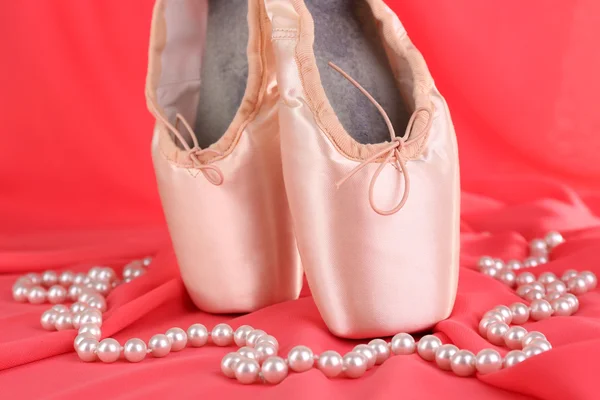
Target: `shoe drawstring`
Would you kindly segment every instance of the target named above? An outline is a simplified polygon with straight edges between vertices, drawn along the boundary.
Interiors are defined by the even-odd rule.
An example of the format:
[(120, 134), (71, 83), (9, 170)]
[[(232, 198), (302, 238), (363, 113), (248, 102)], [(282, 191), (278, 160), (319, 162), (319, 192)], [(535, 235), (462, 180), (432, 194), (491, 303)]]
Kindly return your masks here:
[[(410, 177), (406, 165), (407, 160), (402, 154), (403, 147), (411, 144), (425, 136), (431, 127), (432, 121), (432, 112), (429, 108), (421, 107), (416, 109), (410, 117), (405, 133), (404, 137), (400, 137), (396, 136), (393, 126), (387, 114), (383, 108), (362, 86), (339, 67), (330, 61), (329, 66), (338, 72), (364, 94), (368, 99), (377, 109), (382, 116), (386, 124), (390, 134), (391, 140), (390, 144), (363, 161), (336, 183), (338, 188), (358, 172), (383, 155), (387, 154), (384, 160), (379, 165), (372, 177), (369, 186), (369, 201), (371, 206), (375, 212), (381, 215), (392, 215), (399, 211), (405, 204), (408, 198), (410, 190)], [(396, 168), (403, 173), (399, 178), (404, 177), (404, 191), (401, 199), (397, 205), (391, 209), (387, 210), (383, 210), (376, 206), (374, 199), (374, 190), (375, 184), (383, 168), (390, 162), (395, 163)], [(411, 132), (415, 121), (420, 112), (426, 112), (428, 115), (426, 126), (418, 133), (413, 135)]]
[[(219, 167), (209, 164), (201, 163), (198, 157), (204, 153), (214, 153), (220, 156), (223, 154), (211, 148), (201, 149), (197, 139), (190, 125), (181, 114), (177, 113), (174, 127), (171, 127), (169, 123), (166, 127), (174, 129), (170, 129), (181, 144), (188, 152), (188, 154), (196, 169), (200, 170), (209, 182), (217, 186), (221, 185), (224, 180), (223, 174)], [(178, 130), (179, 121), (182, 123), (192, 139), (194, 146), (191, 148)]]

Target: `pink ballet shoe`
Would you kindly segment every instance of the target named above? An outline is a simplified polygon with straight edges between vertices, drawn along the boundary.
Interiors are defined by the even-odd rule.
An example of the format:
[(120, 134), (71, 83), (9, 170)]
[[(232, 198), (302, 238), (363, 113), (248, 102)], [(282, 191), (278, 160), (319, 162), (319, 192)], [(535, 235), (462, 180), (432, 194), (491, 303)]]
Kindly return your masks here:
[[(238, 1), (157, 0), (153, 14), (146, 93), (149, 109), (156, 118), (152, 152), (160, 196), (184, 283), (195, 304), (202, 310), (215, 313), (248, 312), (276, 303), (297, 298), (302, 284), (302, 274), (292, 229), (282, 174), (277, 107), (279, 96), (276, 85), (273, 56), (270, 44), (270, 23), (261, 0), (248, 0), (247, 5)], [(241, 73), (247, 67), (246, 93), (238, 89), (244, 86), (245, 74)]]
[[(320, 2), (316, 0), (265, 0), (271, 24), (281, 102), (279, 117), (284, 178), (303, 266), (317, 306), (331, 332), (341, 337), (356, 338), (383, 336), (426, 329), (450, 315), (456, 295), (459, 265), (459, 168), (456, 138), (446, 103), (436, 88), (422, 56), (411, 42), (398, 18), (381, 0)], [(406, 131), (402, 137), (395, 134), (393, 121), (403, 121), (401, 113), (387, 114), (373, 97), (385, 97), (393, 107), (392, 95), (403, 95), (408, 112), (402, 126)], [(385, 63), (368, 68), (362, 58), (373, 39), (381, 46)], [(364, 34), (369, 17), (377, 25), (377, 35)], [(369, 81), (377, 90), (372, 97), (357, 81)], [(330, 59), (355, 72), (348, 74), (335, 65), (326, 66)], [(366, 112), (379, 112), (377, 119), (360, 120)], [(345, 11), (355, 3), (364, 6), (352, 15)], [(390, 84), (377, 81), (386, 72), (393, 78)], [(336, 114), (325, 91), (335, 95)], [(344, 19), (348, 15), (358, 21), (355, 25)], [(317, 51), (331, 58), (322, 60)]]

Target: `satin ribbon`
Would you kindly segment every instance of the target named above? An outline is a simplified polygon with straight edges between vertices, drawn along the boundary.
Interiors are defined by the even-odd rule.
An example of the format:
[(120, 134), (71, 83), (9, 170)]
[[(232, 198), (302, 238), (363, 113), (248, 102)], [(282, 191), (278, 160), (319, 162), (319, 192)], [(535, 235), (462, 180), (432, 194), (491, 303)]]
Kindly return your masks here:
[[(396, 136), (395, 131), (387, 114), (383, 108), (362, 86), (339, 67), (330, 61), (329, 66), (333, 68), (362, 92), (377, 109), (382, 116), (388, 128), (392, 142), (384, 148), (363, 161), (359, 165), (353, 169), (336, 184), (338, 188), (358, 172), (377, 159), (387, 153), (387, 155), (376, 170), (371, 179), (369, 186), (369, 201), (371, 206), (375, 212), (381, 215), (392, 215), (399, 211), (405, 204), (408, 199), (410, 188), (410, 177), (406, 165), (407, 161), (402, 154), (403, 147), (411, 144), (417, 141), (427, 134), (431, 127), (432, 121), (432, 112), (429, 108), (423, 107), (417, 108), (412, 114), (403, 137)], [(380, 209), (374, 202), (374, 186), (383, 168), (390, 162), (394, 162), (396, 167), (402, 174), (399, 178), (403, 177), (405, 184), (402, 198), (396, 206), (389, 210)], [(425, 112), (428, 114), (426, 126), (416, 135), (411, 132), (413, 128), (415, 120), (420, 112)]]
[[(209, 182), (217, 186), (222, 185), (224, 178), (222, 171), (217, 166), (210, 164), (202, 163), (199, 158), (202, 154), (209, 153), (213, 153), (218, 156), (222, 156), (222, 153), (210, 148), (202, 149), (199, 144), (196, 136), (193, 130), (189, 124), (181, 114), (176, 113), (175, 126), (171, 125), (163, 116), (158, 107), (152, 99), (149, 99), (149, 105), (152, 112), (157, 119), (159, 119), (181, 144), (184, 149), (188, 152), (188, 156), (194, 165), (194, 168), (198, 169), (205, 177)], [(180, 121), (183, 124), (192, 139), (194, 147), (190, 147), (185, 139), (180, 133), (178, 127)]]

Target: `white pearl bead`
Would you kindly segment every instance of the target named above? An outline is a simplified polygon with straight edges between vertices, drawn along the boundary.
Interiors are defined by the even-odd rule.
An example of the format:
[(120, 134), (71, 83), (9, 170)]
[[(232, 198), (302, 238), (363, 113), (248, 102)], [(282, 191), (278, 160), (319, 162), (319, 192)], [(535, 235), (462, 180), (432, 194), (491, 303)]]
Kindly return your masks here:
[(218, 346), (226, 346), (230, 345), (233, 341), (233, 329), (227, 324), (223, 323), (216, 325), (213, 329), (211, 333), (211, 338), (213, 343)]
[(136, 278), (145, 274), (145, 269), (141, 260), (135, 260), (126, 265), (123, 270), (123, 278), (127, 278), (131, 279)]
[(539, 265), (547, 264), (549, 260), (547, 255), (542, 255), (537, 257), (537, 261)]
[(109, 283), (116, 277), (116, 274), (113, 269), (109, 267), (105, 267), (100, 270), (97, 275), (96, 278), (97, 281)]
[(97, 280), (97, 278), (100, 272), (102, 271), (103, 267), (98, 266), (94, 266), (96, 267), (93, 267), (88, 271), (87, 276), (93, 280)]
[(547, 251), (548, 246), (545, 240), (537, 238), (532, 240), (529, 245), (531, 253), (532, 252), (538, 251), (543, 251), (543, 252)]
[(234, 370), (235, 376), (240, 383), (245, 384), (249, 384), (253, 383), (257, 380), (260, 369), (258, 362), (256, 360), (246, 359), (241, 359), (236, 365)]
[(417, 345), (417, 352), (424, 360), (429, 361), (433, 361), (435, 358), (435, 354), (437, 350), (442, 344), (440, 339), (432, 335), (424, 335), (419, 341)]
[(334, 351), (326, 351), (320, 355), (317, 362), (317, 366), (322, 373), (329, 378), (337, 377), (342, 371), (343, 367), (343, 361), (342, 356), (338, 353)]
[(261, 369), (262, 375), (264, 379), (267, 383), (274, 384), (278, 384), (286, 378), (288, 374), (288, 366), (283, 358), (275, 356), (266, 359), (262, 365)]
[(97, 351), (97, 357), (103, 362), (107, 363), (111, 363), (117, 361), (120, 357), (121, 347), (118, 341), (112, 338), (106, 338), (100, 342)]
[(552, 248), (564, 243), (564, 239), (562, 235), (558, 232), (554, 231), (548, 233), (545, 237), (545, 243), (546, 243), (548, 247)]
[(82, 286), (78, 285), (73, 285), (69, 287), (68, 292), (68, 296), (70, 300), (77, 301), (82, 292)]
[(529, 283), (525, 285), (522, 285), (518, 287), (517, 286), (516, 293), (519, 297), (524, 298), (527, 293), (532, 290), (534, 290)]
[(492, 323), (499, 322), (497, 318), (483, 317), (479, 324), (479, 332), (482, 337), (487, 337), (487, 329)]
[(569, 293), (566, 293), (561, 296), (562, 298), (567, 300), (570, 304), (572, 313), (575, 313), (579, 308), (579, 302), (578, 297), (574, 295)]
[(251, 347), (254, 347), (261, 336), (263, 336), (267, 335), (265, 331), (257, 329), (256, 329), (248, 333), (248, 334), (246, 338), (246, 344)]
[(533, 300), (530, 306), (531, 310), (530, 313), (533, 320), (537, 321), (546, 319), (550, 317), (553, 313), (553, 309), (549, 302), (540, 298), (539, 300)]
[(392, 352), (396, 355), (405, 355), (414, 353), (416, 349), (416, 344), (414, 339), (411, 334), (405, 333), (398, 333), (392, 338), (391, 343), (391, 348)]
[(597, 278), (595, 274), (590, 271), (584, 271), (578, 276), (585, 280), (587, 284), (587, 290), (594, 290), (597, 286)]
[(165, 333), (171, 344), (171, 351), (176, 352), (181, 350), (185, 348), (187, 344), (187, 337), (186, 332), (182, 329), (178, 327), (168, 329)]
[(535, 282), (530, 284), (530, 286), (534, 289), (540, 291), (545, 294), (545, 288), (544, 284), (543, 284), (539, 282)]
[(202, 347), (207, 343), (208, 339), (208, 333), (207, 329), (204, 325), (200, 324), (192, 324), (188, 329), (187, 334), (189, 342), (192, 347)]
[(544, 292), (541, 291), (536, 289), (533, 289), (529, 291), (522, 297), (530, 301), (541, 299), (545, 298), (544, 297)]
[(562, 281), (566, 283), (571, 279), (577, 276), (578, 274), (578, 272), (577, 271), (573, 269), (569, 269), (564, 272), (561, 278)]
[(562, 297), (562, 294), (558, 292), (552, 292), (547, 294), (545, 294), (547, 295), (543, 298), (550, 303), (554, 300), (559, 298)]
[(375, 364), (376, 362), (377, 356), (373, 349), (369, 346), (365, 344), (361, 344), (354, 347), (353, 351), (358, 353), (364, 356), (367, 360), (367, 369), (368, 369), (372, 368)]
[(102, 325), (102, 315), (98, 310), (89, 308), (81, 312), (80, 313), (81, 317), (79, 321), (81, 326), (82, 325), (88, 323), (94, 324), (100, 326)]
[(362, 354), (355, 351), (352, 351), (343, 356), (343, 361), (345, 376), (353, 379), (361, 377), (367, 370), (368, 362), (367, 358)]
[(469, 351), (465, 350), (460, 350), (452, 356), (450, 363), (452, 371), (458, 376), (464, 377), (469, 376), (474, 374), (476, 369), (475, 362), (475, 357), (473, 353)]
[(497, 320), (499, 322), (505, 322), (503, 314), (496, 310), (490, 310), (483, 315), (483, 318), (489, 318)]
[(566, 284), (560, 280), (556, 280), (550, 283), (549, 283), (545, 286), (546, 290), (546, 293), (565, 293), (567, 289)]
[(88, 308), (88, 305), (84, 303), (80, 302), (76, 302), (71, 305), (70, 310), (72, 313), (76, 313), (84, 310)]
[(506, 268), (515, 271), (520, 269), (523, 267), (521, 261), (517, 260), (511, 260), (506, 263)]
[(548, 351), (552, 349), (552, 347), (549, 341), (545, 339), (533, 339), (529, 344), (529, 346), (534, 346), (540, 348), (543, 352)]
[(85, 362), (91, 362), (96, 360), (96, 350), (98, 346), (98, 341), (93, 338), (87, 337), (81, 340), (80, 340), (76, 347), (76, 351), (80, 359)]
[(498, 305), (500, 306), (496, 306), (493, 310), (500, 313), (501, 314), (503, 318), (503, 322), (507, 323), (505, 324), (510, 324), (512, 320), (513, 315), (511, 310), (508, 306), (502, 305)]
[(151, 350), (151, 354), (155, 357), (159, 358), (164, 357), (170, 353), (171, 349), (171, 343), (169, 339), (166, 335), (162, 334), (155, 334), (150, 340), (147, 347)]
[(246, 340), (247, 336), (250, 332), (254, 330), (254, 328), (248, 325), (243, 325), (236, 329), (236, 330), (234, 334), (234, 340), (235, 344), (239, 347), (245, 346), (246, 344)]
[(12, 287), (12, 291), (13, 299), (18, 302), (23, 302), (28, 301), (28, 298), (29, 286), (26, 285), (21, 283), (17, 283)]
[(538, 282), (539, 282), (544, 285), (547, 285), (558, 280), (558, 279), (554, 273), (550, 272), (543, 272), (538, 278)]
[(451, 370), (450, 361), (452, 357), (458, 352), (458, 348), (454, 345), (450, 344), (444, 344), (438, 348), (435, 354), (435, 359), (436, 363), (440, 369), (449, 371)]
[(54, 330), (56, 329), (55, 324), (56, 319), (58, 315), (58, 313), (51, 309), (46, 311), (42, 314), (40, 321), (43, 328), (47, 330)]
[(523, 264), (524, 268), (530, 268), (535, 267), (539, 265), (537, 258), (538, 257), (528, 257), (524, 262)]
[(125, 359), (131, 362), (139, 362), (143, 360), (146, 356), (147, 352), (147, 347), (145, 343), (140, 339), (136, 338), (132, 338), (125, 343), (123, 352)]
[(45, 289), (43, 287), (39, 286), (34, 286), (29, 289), (27, 293), (27, 297), (28, 301), (32, 304), (41, 304), (45, 302), (46, 300), (47, 293)]
[(79, 329), (81, 320), (82, 312), (75, 312), (77, 313), (72, 313), (72, 322), (73, 328), (78, 329)]
[(44, 286), (49, 287), (50, 287), (57, 284), (58, 282), (58, 276), (56, 272), (54, 271), (47, 271), (42, 274), (42, 282)]
[(87, 323), (89, 324), (82, 324), (78, 330), (78, 334), (87, 334), (87, 335), (96, 339), (99, 340), (101, 336), (101, 332), (100, 328), (96, 325)]
[(516, 285), (516, 273), (511, 270), (504, 270), (499, 273), (499, 274), (497, 278), (499, 281), (512, 288)]
[(530, 312), (528, 307), (524, 303), (516, 302), (518, 303), (513, 303), (510, 307), (513, 316), (512, 321), (513, 324), (522, 324), (528, 321)]
[(92, 287), (94, 290), (102, 295), (108, 295), (112, 288), (112, 286), (107, 282), (95, 282)]
[(221, 370), (226, 377), (231, 378), (235, 378), (235, 367), (242, 358), (238, 353), (232, 352), (224, 356), (221, 362)]
[(58, 283), (64, 286), (69, 286), (73, 283), (74, 277), (74, 273), (71, 271), (65, 271), (60, 274), (58, 279)]
[(54, 305), (50, 308), (59, 314), (64, 313), (71, 313), (70, 308), (63, 304), (57, 304), (55, 305)]
[(289, 364), (290, 369), (296, 372), (303, 372), (309, 370), (314, 364), (313, 353), (311, 349), (305, 346), (296, 346), (290, 350), (287, 357)]
[(498, 258), (494, 259), (494, 266), (497, 270), (501, 271), (500, 270), (504, 269), (505, 265), (504, 261)]
[(553, 309), (556, 316), (568, 316), (572, 314), (573, 313), (570, 302), (566, 299), (561, 297), (557, 299), (553, 300), (551, 304)]
[(238, 350), (237, 352), (241, 357), (256, 360), (258, 360), (260, 356), (258, 352), (253, 348), (248, 346), (244, 346), (239, 349)]
[(390, 357), (390, 349), (387, 342), (382, 339), (373, 339), (367, 344), (372, 348), (376, 355), (376, 365), (382, 364), (386, 360)]
[(254, 349), (256, 351), (258, 355), (258, 359), (259, 363), (261, 363), (267, 358), (277, 355), (277, 349), (272, 343), (268, 342), (259, 342)]
[(567, 282), (567, 286), (570, 292), (576, 295), (580, 295), (586, 293), (587, 291), (587, 282), (585, 278), (580, 276), (577, 276), (572, 278)]
[(512, 350), (505, 355), (504, 362), (504, 367), (507, 368), (511, 367), (523, 361), (527, 358), (525, 354), (522, 351), (518, 350)]
[(278, 350), (279, 344), (277, 340), (274, 336), (268, 335), (263, 335), (265, 336), (260, 336), (256, 342), (257, 346), (262, 343), (269, 343), (274, 346), (276, 350), (277, 348)]
[(529, 358), (542, 353), (543, 352), (539, 347), (533, 346), (529, 345), (531, 346), (526, 346), (523, 348), (523, 352), (527, 358)]
[(490, 277), (495, 278), (499, 275), (499, 270), (497, 270), (494, 266), (483, 271), (482, 270), (482, 274), (483, 274)]
[(521, 349), (522, 345), (522, 341), (526, 334), (527, 334), (527, 330), (525, 328), (518, 326), (510, 327), (504, 336), (504, 340), (507, 347), (511, 349)]
[(40, 274), (34, 273), (30, 273), (25, 276), (30, 280), (30, 284), (33, 285), (38, 285), (42, 284), (42, 278)]
[(95, 339), (88, 334), (78, 334), (74, 340), (74, 345), (75, 349), (76, 349), (80, 342), (84, 339), (88, 338)]
[(520, 274), (519, 274), (516, 280), (517, 285), (521, 286), (523, 285), (527, 285), (535, 282), (536, 280), (535, 276), (533, 273), (529, 272), (524, 272)]
[(86, 281), (87, 278), (88, 280), (88, 276), (86, 274), (82, 273), (79, 273), (75, 274), (73, 279), (73, 283), (79, 285), (83, 285)]
[(507, 332), (509, 328), (508, 325), (502, 322), (495, 322), (497, 323), (490, 324), (487, 329), (486, 337), (491, 343), (496, 345), (500, 345), (504, 343), (504, 336)]
[(540, 332), (536, 331), (532, 331), (527, 334), (523, 337), (522, 344), (523, 347), (529, 346), (531, 342), (536, 339), (546, 339), (545, 335), (544, 335)]
[(495, 267), (495, 262), (493, 258), (488, 256), (484, 256), (479, 259), (478, 264), (479, 269), (483, 272), (483, 271), (493, 267)]
[(475, 363), (477, 371), (482, 374), (487, 374), (495, 372), (501, 369), (503, 365), (502, 358), (500, 354), (496, 350), (490, 349), (484, 349), (477, 354)]
[(62, 286), (58, 285), (54, 285), (47, 291), (48, 300), (51, 304), (55, 304), (64, 302), (67, 297), (67, 290)]
[(69, 313), (61, 313), (57, 315), (55, 322), (55, 326), (58, 331), (73, 329), (72, 319), (72, 315)]

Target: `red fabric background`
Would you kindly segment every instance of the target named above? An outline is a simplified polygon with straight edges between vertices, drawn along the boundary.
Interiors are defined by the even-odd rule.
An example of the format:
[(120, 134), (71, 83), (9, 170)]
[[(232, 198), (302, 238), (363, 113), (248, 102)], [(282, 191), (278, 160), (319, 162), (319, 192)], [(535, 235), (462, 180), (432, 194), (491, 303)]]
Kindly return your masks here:
[[(248, 323), (278, 337), (283, 353), (296, 344), (307, 344), (317, 351), (333, 348), (343, 353), (357, 343), (334, 338), (327, 331), (309, 296), (243, 316), (213, 316), (194, 310), (177, 276), (176, 264), (170, 251), (148, 152), (152, 123), (143, 96), (151, 0), (56, 1), (48, 0), (25, 0), (0, 3), (0, 220), (0, 386), (3, 398), (91, 398), (220, 397), (273, 398), (481, 398), (598, 399), (596, 382), (600, 352), (600, 291), (583, 295), (577, 316), (559, 317), (525, 326), (545, 333), (556, 348), (514, 368), (474, 379), (457, 378), (414, 356), (395, 357), (358, 380), (328, 380), (318, 371), (292, 375), (278, 387), (242, 386), (219, 375), (219, 360), (228, 350), (210, 347), (190, 350), (137, 364), (81, 364), (71, 349), (75, 331), (47, 333), (38, 326), (43, 307), (13, 303), (9, 288), (20, 273), (51, 268), (85, 269), (97, 261), (120, 267), (129, 258), (159, 252), (155, 265), (145, 277), (111, 294), (103, 332), (122, 340), (136, 335), (144, 339), (167, 328), (200, 322), (210, 326), (228, 320), (233, 326)], [(568, 242), (556, 251), (554, 260), (542, 269), (560, 273), (567, 268), (588, 269), (600, 275), (600, 162), (600, 114), (597, 110), (600, 62), (596, 39), (600, 36), (600, 4), (596, 0), (483, 2), (474, 0), (390, 1), (428, 62), (439, 87), (449, 102), (459, 139), (463, 185), (462, 266), (458, 296), (453, 316), (434, 328), (441, 338), (476, 352), (488, 344), (474, 330), (481, 314), (493, 306), (518, 300), (509, 289), (473, 271), (475, 260), (483, 254), (509, 258), (525, 255), (526, 240), (553, 228), (565, 232)]]

